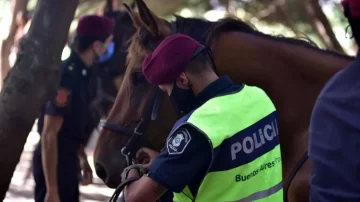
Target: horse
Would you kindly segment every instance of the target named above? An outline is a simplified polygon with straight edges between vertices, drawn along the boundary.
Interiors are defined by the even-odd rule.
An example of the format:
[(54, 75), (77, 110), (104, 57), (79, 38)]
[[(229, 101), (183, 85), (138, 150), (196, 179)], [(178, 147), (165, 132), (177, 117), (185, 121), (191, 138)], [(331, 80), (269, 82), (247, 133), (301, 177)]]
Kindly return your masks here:
[(102, 129), (94, 154), (96, 173), (109, 187), (115, 187), (120, 183), (122, 170), (134, 160), (134, 155), (139, 148), (145, 146), (158, 150), (162, 149), (173, 124), (179, 118), (179, 114), (172, 105), (168, 96), (162, 96), (157, 87), (148, 84), (141, 73), (141, 64), (145, 56), (150, 53), (165, 37), (175, 33), (187, 34), (210, 47), (213, 55), (215, 64), (219, 75), (229, 75), (235, 83), (241, 83), (262, 88), (272, 100), (279, 114), (279, 132), (282, 156), (284, 192), (287, 200), (293, 202), (309, 200), (309, 174), (311, 170), (311, 163), (307, 158), (308, 130), (312, 109), (319, 93), (329, 78), (353, 61), (354, 57), (347, 56), (336, 52), (321, 49), (306, 41), (261, 33), (239, 19), (233, 18), (225, 18), (217, 22), (211, 22), (200, 19), (176, 17), (175, 21), (171, 23), (154, 15), (141, 0), (137, 0), (138, 14), (126, 5), (137, 31), (133, 37), (129, 48), (128, 59), (128, 67), (114, 105)]

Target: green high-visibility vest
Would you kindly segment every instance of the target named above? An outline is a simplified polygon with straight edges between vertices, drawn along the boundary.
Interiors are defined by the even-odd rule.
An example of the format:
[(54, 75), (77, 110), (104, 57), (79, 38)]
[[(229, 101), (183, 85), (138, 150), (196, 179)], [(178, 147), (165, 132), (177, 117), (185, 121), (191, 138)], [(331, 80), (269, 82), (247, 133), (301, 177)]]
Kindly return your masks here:
[(245, 86), (242, 90), (234, 93), (221, 96), (211, 99), (194, 111), (186, 122), (181, 125), (190, 124), (194, 126), (207, 137), (213, 149), (212, 160), (207, 173), (201, 183), (196, 196), (192, 195), (187, 186), (181, 193), (174, 193), (174, 201), (181, 202), (189, 201), (210, 202), (236, 201), (243, 202), (248, 202), (252, 201), (261, 202), (283, 202), (282, 171), (281, 158), (275, 107), (264, 91), (256, 87)]

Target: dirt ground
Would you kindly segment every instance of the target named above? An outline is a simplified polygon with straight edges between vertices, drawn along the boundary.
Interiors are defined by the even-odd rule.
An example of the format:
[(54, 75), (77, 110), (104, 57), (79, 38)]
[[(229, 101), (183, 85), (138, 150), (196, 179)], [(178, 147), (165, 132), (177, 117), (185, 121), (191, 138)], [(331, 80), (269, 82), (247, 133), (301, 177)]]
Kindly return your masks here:
[[(33, 189), (34, 183), (32, 173), (26, 182), (24, 179), (30, 165), (33, 151), (36, 145), (39, 140), (39, 135), (36, 131), (36, 123), (29, 135), (19, 162), (14, 173), (9, 190), (8, 191), (4, 200), (4, 202), (27, 202), (34, 201), (33, 196)], [(94, 179), (94, 184), (89, 185), (80, 187), (81, 197), (80, 202), (91, 202), (100, 201), (104, 202), (109, 200), (114, 190), (106, 187), (103, 183), (97, 176), (94, 169), (93, 164), (93, 158), (92, 154), (99, 134), (96, 130), (92, 136), (90, 140), (89, 144), (86, 150), (88, 157), (89, 162), (92, 167)]]

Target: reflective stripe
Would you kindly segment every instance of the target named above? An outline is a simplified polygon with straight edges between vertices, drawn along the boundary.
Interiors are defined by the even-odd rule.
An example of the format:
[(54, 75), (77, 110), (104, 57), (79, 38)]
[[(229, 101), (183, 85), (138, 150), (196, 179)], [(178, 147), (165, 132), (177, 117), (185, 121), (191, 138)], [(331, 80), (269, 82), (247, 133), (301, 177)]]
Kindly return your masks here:
[(237, 202), (251, 202), (255, 200), (259, 200), (260, 199), (265, 198), (274, 194), (282, 189), (282, 181), (274, 186), (266, 190), (261, 191), (254, 193), (247, 197), (240, 200), (235, 201)]

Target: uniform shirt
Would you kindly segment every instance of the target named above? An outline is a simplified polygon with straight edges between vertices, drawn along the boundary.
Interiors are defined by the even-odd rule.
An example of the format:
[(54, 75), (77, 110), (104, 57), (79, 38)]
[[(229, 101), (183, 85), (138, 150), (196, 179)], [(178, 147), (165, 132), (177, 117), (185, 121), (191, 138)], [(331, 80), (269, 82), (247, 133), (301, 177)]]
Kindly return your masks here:
[[(153, 162), (149, 168), (148, 176), (172, 192), (181, 192), (187, 185), (194, 196), (195, 196), (211, 162), (211, 146), (208, 139), (199, 131), (195, 128), (189, 125), (177, 127), (189, 118), (191, 114), (191, 112), (176, 122), (168, 139), (166, 147), (162, 150), (160, 154)], [(223, 76), (206, 87), (196, 98), (195, 105), (195, 109), (199, 107), (212, 98), (222, 95), (238, 91), (244, 86), (234, 85), (228, 76)], [(192, 139), (184, 146), (179, 146), (176, 152), (168, 147), (169, 139), (180, 132), (183, 133), (185, 137)]]
[(312, 202), (325, 201), (351, 202), (360, 201), (360, 99), (360, 58), (359, 53), (354, 63), (339, 72), (332, 78), (328, 82), (323, 89), (318, 98), (313, 111), (310, 127), (309, 156), (312, 161), (312, 171), (310, 181), (311, 188), (310, 193), (310, 199)]
[(69, 58), (65, 60), (62, 64), (60, 85), (56, 94), (44, 105), (39, 117), (38, 126), (38, 132), (41, 134), (43, 127), (44, 114), (55, 115), (64, 117), (64, 121), (59, 133), (58, 143), (59, 149), (64, 149), (73, 152), (77, 151), (79, 145), (84, 143), (86, 139), (85, 132), (88, 121), (89, 111), (89, 100), (91, 95), (89, 86), (89, 82), (92, 77), (92, 70), (86, 66), (75, 52), (72, 52)]

